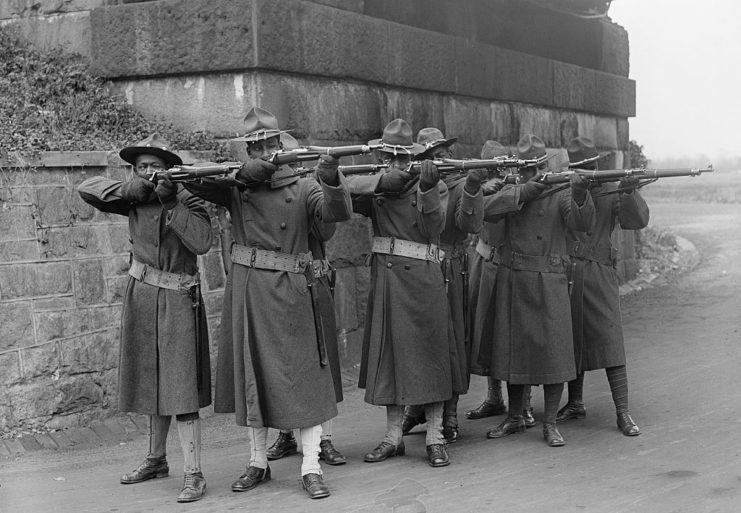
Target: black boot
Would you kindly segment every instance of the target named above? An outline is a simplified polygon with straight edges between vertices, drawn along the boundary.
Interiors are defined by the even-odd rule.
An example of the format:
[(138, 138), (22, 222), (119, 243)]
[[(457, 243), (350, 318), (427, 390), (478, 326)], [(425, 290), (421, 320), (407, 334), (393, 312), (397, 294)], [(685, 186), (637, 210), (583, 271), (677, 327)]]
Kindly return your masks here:
[(167, 477), (169, 473), (169, 467), (165, 456), (154, 458), (147, 457), (135, 470), (130, 473), (125, 474), (121, 476), (120, 481), (123, 484), (132, 484), (142, 482), (151, 479), (163, 477)]
[(297, 443), (292, 431), (287, 433), (280, 431), (278, 437), (272, 446), (268, 448), (266, 452), (268, 460), (276, 460), (286, 456), (296, 454), (297, 452)]
[(402, 434), (407, 435), (412, 429), (418, 425), (425, 424), (426, 420), (424, 410), (424, 405), (415, 405), (411, 406), (405, 406), (402, 422)]

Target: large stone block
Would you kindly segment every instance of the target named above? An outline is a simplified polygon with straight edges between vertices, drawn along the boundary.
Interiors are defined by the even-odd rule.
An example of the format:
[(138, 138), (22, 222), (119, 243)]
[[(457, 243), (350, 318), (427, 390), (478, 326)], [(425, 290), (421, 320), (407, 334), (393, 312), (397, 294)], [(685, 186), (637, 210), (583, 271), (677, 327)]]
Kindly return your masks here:
[(110, 253), (110, 242), (108, 238), (109, 227), (105, 226), (82, 225), (76, 226), (70, 226), (49, 228), (39, 231), (41, 256), (45, 259), (52, 259), (84, 257)]
[(393, 23), (388, 23), (388, 40), (385, 57), (388, 61), (388, 74), (383, 82), (403, 87), (430, 90), (438, 92), (453, 92), (457, 89), (455, 75), (451, 66), (455, 59), (455, 51), (454, 38), (428, 31), (411, 28), (405, 25)]
[(0, 298), (4, 300), (58, 294), (72, 293), (72, 275), (70, 266), (66, 263), (49, 263), (18, 264), (10, 266), (0, 266)]
[(5, 0), (0, 5), (0, 19), (13, 18), (21, 18), (38, 17), (46, 15), (57, 15), (85, 11), (104, 5), (106, 0), (65, 0), (61, 2), (58, 0)]
[(629, 121), (624, 118), (616, 118), (617, 132), (617, 144), (619, 149), (625, 150), (629, 149), (630, 134), (629, 129)]
[(106, 303), (113, 304), (121, 304), (125, 290), (129, 280), (129, 276), (116, 276), (106, 278), (106, 298), (105, 296)]
[(89, 309), (90, 321), (90, 325), (91, 329), (95, 330), (103, 328), (117, 328), (120, 326), (121, 312), (121, 307), (117, 305), (112, 306), (97, 306)]
[(24, 380), (32, 380), (41, 376), (53, 376), (58, 375), (60, 364), (59, 352), (56, 343), (52, 343), (19, 350), (22, 364), (23, 376)]
[(554, 72), (553, 79), (553, 105), (559, 108), (584, 111), (590, 111), (594, 109), (596, 103), (595, 78), (595, 71), (585, 68), (558, 62), (553, 62), (553, 68)]
[(387, 123), (396, 118), (402, 118), (409, 123), (416, 137), (418, 130), (424, 127), (445, 127), (445, 118), (444, 95), (403, 89), (384, 89), (382, 103), (382, 122), (377, 131), (377, 137), (381, 136), (383, 128)]
[(90, 330), (91, 326), (88, 309), (74, 309), (69, 310), (38, 312), (34, 314), (36, 323), (37, 343), (41, 343), (56, 339), (73, 336)]
[(65, 374), (70, 375), (98, 372), (115, 368), (118, 364), (118, 349), (119, 343), (117, 335), (118, 331), (116, 327), (107, 330), (65, 340), (60, 342), (61, 352), (61, 366)]
[(8, 385), (19, 381), (21, 377), (20, 370), (20, 366), (18, 352), (12, 351), (13, 352), (1, 353), (0, 356), (0, 384), (4, 387)]
[(66, 415), (85, 411), (97, 407), (103, 403), (104, 397), (104, 390), (100, 385), (92, 380), (88, 374), (84, 374), (80, 376), (70, 376), (61, 378), (55, 385), (58, 400), (54, 406), (53, 413), (57, 415)]
[(94, 9), (91, 14), (92, 32), (92, 71), (110, 77), (123, 76), (181, 74), (197, 72), (215, 72), (252, 67), (256, 65), (253, 28), (254, 2), (250, 1), (211, 0), (207, 1), (165, 0), (161, 1)]
[(496, 59), (498, 67), (498, 79), (493, 99), (504, 101), (513, 101), (539, 105), (553, 105), (553, 61), (544, 58), (503, 49), (498, 47)]
[(444, 110), (445, 122), (444, 127), (440, 127), (447, 137), (458, 137), (459, 144), (474, 144), (480, 146), (485, 140), (494, 138), (494, 127), (492, 122), (493, 116), (490, 102), (478, 99), (466, 98), (455, 96), (445, 96), (444, 101)]
[[(68, 14), (45, 16), (35, 16), (12, 20), (7, 24), (17, 27), (22, 38), (32, 43), (34, 47), (42, 51), (46, 51), (62, 47), (67, 51), (80, 54), (87, 57), (90, 55), (90, 47), (91, 29), (89, 12), (77, 12)], [(64, 6), (67, 2), (62, 2), (58, 0), (53, 0), (53, 4), (57, 6)], [(3, 5), (7, 2), (0, 2), (0, 11)], [(4, 18), (0, 13), (0, 19)]]
[(498, 54), (494, 47), (476, 42), (466, 38), (458, 37), (453, 40), (454, 44), (455, 56), (453, 63), (447, 63), (455, 67), (447, 71), (453, 73), (456, 80), (456, 93), (460, 95), (491, 99), (496, 97), (497, 83), (499, 79), (499, 71), (496, 58)]
[(351, 266), (362, 265), (366, 257), (371, 251), (371, 228), (369, 220), (358, 215), (353, 215), (352, 219), (346, 222), (336, 224), (337, 229), (335, 235), (328, 241), (326, 246), (327, 252), (327, 257), (335, 267), (340, 268)]
[(0, 241), (35, 240), (36, 236), (36, 223), (34, 217), (34, 208), (30, 205), (15, 205), (8, 202), (3, 207), (0, 217)]
[(595, 72), (596, 101), (595, 112), (607, 115), (612, 115), (622, 117), (632, 117), (636, 115), (636, 84), (634, 80), (618, 76), (600, 72)]
[(27, 426), (39, 426), (45, 423), (57, 409), (61, 395), (55, 387), (51, 375), (39, 379), (10, 386), (5, 391), (10, 400), (16, 421)]
[(103, 303), (105, 295), (105, 286), (102, 260), (96, 259), (94, 260), (85, 260), (73, 262), (72, 266), (75, 285), (75, 295), (79, 304), (86, 305)]
[[(514, 119), (513, 113), (517, 107), (508, 103), (496, 102), (492, 102), (491, 107), (492, 139), (497, 141), (504, 146), (511, 146), (517, 143), (517, 132), (515, 128), (517, 125)], [(477, 157), (480, 156), (480, 147), (477, 153)], [(481, 145), (482, 147), (484, 142), (482, 139)]]
[(601, 71), (608, 73), (625, 77), (629, 77), (629, 39), (627, 31), (620, 25), (602, 20), (602, 28), (603, 32), (602, 41), (602, 62)]
[(603, 149), (615, 150), (618, 149), (618, 141), (617, 124), (615, 118), (601, 117), (597, 117), (595, 121), (594, 130), (592, 138), (598, 148)]
[(518, 122), (518, 139), (527, 134), (534, 134), (542, 139), (547, 147), (558, 147), (561, 145), (560, 128), (560, 116), (558, 111), (525, 105), (517, 105), (513, 108), (514, 116)]

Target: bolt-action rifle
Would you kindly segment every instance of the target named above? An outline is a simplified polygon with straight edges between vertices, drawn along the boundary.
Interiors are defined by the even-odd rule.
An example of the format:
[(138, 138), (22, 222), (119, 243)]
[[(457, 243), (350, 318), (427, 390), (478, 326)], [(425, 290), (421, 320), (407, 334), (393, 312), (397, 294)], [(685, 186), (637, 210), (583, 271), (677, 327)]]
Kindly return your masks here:
[(212, 177), (225, 176), (235, 170), (239, 170), (243, 164), (239, 162), (229, 162), (227, 163), (198, 166), (182, 165), (173, 167), (166, 170), (156, 171), (147, 174), (146, 178), (155, 183), (162, 178), (166, 178), (175, 183), (180, 182), (197, 181), (206, 177)]
[[(641, 168), (602, 170), (588, 170), (573, 168), (566, 171), (544, 173), (537, 181), (548, 185), (568, 183), (572, 174), (578, 174), (594, 182), (613, 182), (629, 177), (635, 177), (641, 179), (637, 187), (642, 187), (661, 178), (688, 176), (698, 176), (703, 173), (712, 172), (714, 168), (710, 165), (706, 168), (649, 169)], [(505, 183), (519, 183), (519, 176), (516, 172), (508, 174), (505, 178)]]
[(273, 152), (266, 160), (276, 165), (290, 164), (294, 163), (314, 160), (318, 160), (321, 155), (328, 155), (337, 158), (345, 156), (362, 155), (383, 148), (382, 144), (375, 145), (357, 145), (330, 147), (314, 146), (308, 146), (299, 148), (295, 150)]

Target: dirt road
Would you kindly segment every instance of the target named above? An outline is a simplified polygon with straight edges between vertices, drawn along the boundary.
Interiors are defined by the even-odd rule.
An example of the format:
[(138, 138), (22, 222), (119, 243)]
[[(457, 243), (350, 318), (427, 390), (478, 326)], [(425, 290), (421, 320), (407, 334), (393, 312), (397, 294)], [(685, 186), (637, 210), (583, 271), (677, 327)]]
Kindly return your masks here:
[[(0, 465), (0, 512), (12, 512), (251, 511), (392, 512), (466, 512), (470, 511), (711, 513), (741, 512), (741, 243), (741, 206), (661, 203), (651, 200), (653, 224), (668, 226), (697, 245), (703, 260), (693, 272), (624, 299), (623, 306), (632, 414), (644, 432), (640, 437), (626, 438), (617, 431), (609, 389), (603, 371), (588, 373), (584, 387), (588, 418), (560, 425), (568, 446), (556, 449), (544, 445), (539, 425), (525, 434), (487, 441), (485, 431), (502, 418), (474, 421), (461, 420), (463, 439), (450, 447), (451, 466), (433, 470), (424, 461), (424, 436), (407, 436), (407, 455), (377, 464), (362, 463), (362, 455), (383, 437), (384, 410), (364, 405), (357, 389), (350, 389), (335, 425), (335, 444), (350, 458), (347, 466), (325, 468), (325, 475), (334, 495), (322, 501), (309, 501), (298, 485), (300, 458), (295, 456), (271, 463), (274, 480), (250, 492), (235, 495), (228, 486), (242, 472), (247, 446), (243, 430), (234, 426), (230, 416), (216, 416), (205, 420), (204, 472), (210, 485), (206, 499), (184, 507), (173, 502), (181, 483), (182, 460), (176, 437), (169, 441), (171, 477), (128, 487), (117, 484), (120, 473), (132, 468), (146, 452), (144, 438), (124, 445), (65, 452), (36, 452)], [(476, 405), (484, 394), (485, 380), (476, 378), (468, 395), (461, 398), (460, 413)], [(542, 392), (535, 391), (536, 418), (542, 415)]]

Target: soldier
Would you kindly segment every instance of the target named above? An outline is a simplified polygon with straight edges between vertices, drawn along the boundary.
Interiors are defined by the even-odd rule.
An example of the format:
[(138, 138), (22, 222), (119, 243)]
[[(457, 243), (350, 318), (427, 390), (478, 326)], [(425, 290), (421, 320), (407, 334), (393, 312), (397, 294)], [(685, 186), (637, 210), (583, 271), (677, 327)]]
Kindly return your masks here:
[[(513, 205), (517, 205), (519, 196), (519, 188), (508, 186), (508, 193), (493, 195), (504, 186), (498, 172), (484, 187), (493, 194), (484, 195), (484, 220), (482, 229), (478, 237), (470, 268), (470, 297), (469, 324), (471, 328), (471, 337), (469, 353), (471, 373), (487, 377), (487, 396), (478, 407), (466, 412), (466, 416), (470, 421), (506, 413), (507, 409), (502, 396), (501, 381), (491, 376), (488, 366), (489, 357), (485, 358), (486, 366), (479, 365), (478, 358), (482, 345), (486, 348), (491, 347), (485, 342), (493, 336), (493, 310), (497, 268), (499, 263), (504, 234), (504, 220), (501, 213)], [(481, 159), (492, 159), (499, 156), (508, 156), (507, 149), (496, 141), (489, 140), (482, 146)], [(523, 409), (523, 417), (526, 427), (533, 427), (535, 423), (530, 402), (530, 386), (525, 387), (525, 405)]]
[(326, 359), (326, 343), (315, 317), (315, 268), (322, 268), (321, 262), (314, 262), (308, 243), (314, 224), (347, 220), (351, 213), (350, 199), (335, 158), (323, 156), (318, 165), (319, 182), (310, 177), (300, 178), (287, 166), (278, 168), (265, 158), (281, 148), (277, 119), (268, 111), (255, 107), (246, 115), (247, 135), (237, 140), (246, 142), (249, 159), (234, 176), (244, 187), (224, 187), (214, 179), (188, 185), (191, 190), (209, 201), (228, 208), (232, 219), (232, 233), (231, 266), (225, 289), (222, 325), (224, 329), (218, 352), (215, 412), (236, 412), (236, 424), (248, 427), (251, 452), (247, 469), (231, 486), (236, 493), (250, 490), (271, 478), (266, 452), (268, 428), (285, 429), (300, 428), (303, 456), (301, 470), (302, 484), (312, 499), (327, 497), (330, 493), (323, 480), (318, 458), (322, 423), (337, 415), (331, 370)]
[[(458, 396), (467, 392), (470, 376), (468, 368), (468, 328), (464, 306), (468, 283), (468, 261), (465, 242), (469, 234), (480, 231), (483, 218), (481, 184), (486, 178), (487, 170), (471, 170), (466, 175), (455, 173), (442, 177), (448, 189), (448, 205), (445, 221), (445, 226), (440, 236), (440, 248), (442, 252), (442, 269), (445, 282), (450, 315), (450, 339), (452, 363), (453, 393), (452, 398), (445, 402), (443, 414), (443, 434), (447, 444), (457, 442), (459, 434), (457, 415)], [(439, 129), (432, 127), (420, 129), (417, 136), (417, 143), (425, 147), (425, 151), (418, 156), (416, 160), (452, 158), (451, 147), (458, 138), (446, 138)], [(402, 427), (403, 434), (407, 434), (415, 425), (425, 422), (423, 405), (406, 407)]]
[(382, 138), (368, 144), (383, 144), (382, 154), (389, 167), (384, 173), (368, 177), (356, 177), (349, 181), (355, 211), (371, 218), (373, 229), (371, 277), (359, 381), (359, 387), (365, 389), (365, 402), (386, 406), (387, 420), (386, 434), (381, 443), (363, 457), (366, 462), (381, 462), (392, 456), (405, 454), (402, 432), (403, 405), (425, 404), (427, 424), (426, 446), (428, 463), (435, 468), (450, 465), (442, 432), (443, 403), (452, 396), (451, 360), (449, 342), (447, 301), (439, 257), (438, 240), (444, 226), (447, 203), (447, 189), (441, 181), (436, 167), (428, 160), (421, 163), (421, 171), (418, 180), (405, 171), (411, 158), (423, 152), (425, 148), (413, 142), (412, 131), (408, 123), (401, 119), (395, 119), (384, 128)]
[[(335, 399), (339, 404), (343, 399), (343, 394), (341, 370), (339, 355), (333, 294), (334, 286), (334, 269), (326, 258), (326, 251), (325, 244), (334, 234), (336, 230), (336, 223), (318, 223), (313, 226), (309, 239), (309, 246), (316, 263), (321, 261), (321, 268), (313, 289), (317, 296), (319, 307), (314, 310), (320, 314), (323, 333), (326, 341), (327, 355), (333, 378)], [(320, 445), (319, 459), (330, 465), (341, 465), (346, 463), (346, 457), (335, 448), (332, 442), (332, 430), (333, 422), (331, 418), (321, 424), (322, 431)], [(291, 429), (281, 429), (276, 440), (266, 451), (268, 461), (276, 460), (289, 455), (296, 454), (298, 450), (298, 444)], [(289, 134), (285, 133), (280, 136), (283, 149), (288, 151), (300, 148), (298, 141)]]
[(101, 211), (129, 216), (129, 235), (132, 245), (130, 277), (124, 294), (121, 327), (119, 377), (119, 410), (149, 414), (149, 454), (137, 469), (121, 477), (121, 483), (130, 484), (168, 475), (169, 469), (166, 459), (166, 441), (171, 419), (175, 415), (184, 457), (184, 483), (177, 502), (188, 502), (200, 500), (207, 489), (200, 462), (201, 429), (198, 409), (211, 404), (211, 381), (206, 317), (202, 306), (196, 255), (205, 253), (211, 248), (212, 236), (210, 220), (203, 202), (165, 178), (155, 182), (146, 178), (150, 174), (183, 163), (157, 133), (134, 145), (122, 149), (119, 156), (133, 166), (133, 176), (124, 183), (99, 176), (88, 179), (77, 187), (82, 199)]
[[(582, 396), (584, 372), (605, 368), (617, 414), (617, 426), (625, 436), (637, 436), (641, 431), (631, 417), (628, 407), (628, 386), (616, 267), (616, 249), (612, 246), (611, 235), (617, 224), (623, 229), (636, 230), (647, 226), (649, 219), (649, 208), (635, 187), (638, 182), (637, 178), (624, 178), (617, 186), (613, 183), (594, 183), (590, 189), (596, 212), (596, 225), (587, 233), (570, 230), (566, 233), (571, 260), (570, 280), (572, 284), (571, 301), (577, 378), (568, 383), (568, 402), (558, 413), (558, 422), (587, 416)], [(567, 146), (570, 168), (598, 169), (598, 161), (601, 157), (591, 139), (577, 136)]]
[[(568, 260), (565, 227), (585, 231), (591, 228), (594, 218), (594, 206), (587, 190), (587, 182), (578, 175), (572, 177), (571, 188), (545, 192), (546, 186), (538, 182), (538, 172), (546, 167), (544, 162), (536, 166), (521, 168), (519, 172), (524, 184), (520, 186), (520, 210), (507, 214), (505, 220), (505, 235), (497, 271), (495, 295), (494, 332), (491, 342), (489, 367), (492, 377), (507, 381), (510, 414), (501, 424), (487, 432), (488, 438), (498, 438), (526, 430), (522, 415), (524, 387), (529, 384), (543, 384), (545, 399), (544, 439), (550, 447), (564, 446), (565, 442), (556, 425), (556, 416), (564, 382), (571, 380), (576, 375), (573, 357), (573, 335), (570, 323), (562, 321), (571, 317), (567, 276)], [(520, 159), (545, 159), (547, 154), (543, 141), (534, 135), (526, 135), (518, 141), (517, 150)]]

